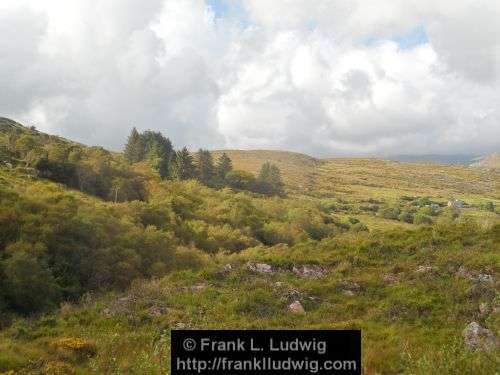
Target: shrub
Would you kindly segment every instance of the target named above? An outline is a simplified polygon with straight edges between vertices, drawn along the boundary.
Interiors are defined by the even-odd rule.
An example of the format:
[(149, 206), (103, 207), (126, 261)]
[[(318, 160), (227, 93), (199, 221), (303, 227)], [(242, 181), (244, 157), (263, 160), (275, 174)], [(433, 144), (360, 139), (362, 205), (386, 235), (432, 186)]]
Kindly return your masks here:
[(413, 223), (418, 225), (423, 224), (430, 224), (432, 223), (432, 219), (430, 216), (420, 213), (416, 213), (413, 219)]
[(413, 223), (414, 218), (412, 213), (408, 211), (402, 211), (398, 217), (398, 220), (404, 222), (409, 223)]
[(400, 209), (396, 207), (385, 207), (380, 209), (379, 208), (378, 214), (379, 216), (384, 218), (387, 219), (391, 219), (396, 220), (400, 214)]
[(368, 231), (368, 227), (364, 224), (360, 222), (357, 223), (351, 226), (350, 230), (354, 232), (357, 232)]

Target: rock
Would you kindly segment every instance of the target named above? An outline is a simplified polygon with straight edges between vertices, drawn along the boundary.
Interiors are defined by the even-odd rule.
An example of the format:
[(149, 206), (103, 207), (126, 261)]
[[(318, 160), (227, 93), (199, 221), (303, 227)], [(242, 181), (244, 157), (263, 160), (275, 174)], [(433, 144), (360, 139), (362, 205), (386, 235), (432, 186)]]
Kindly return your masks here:
[(488, 274), (479, 274), (471, 278), (473, 281), (481, 283), (494, 283), (494, 280), (492, 275)]
[(275, 272), (275, 271), (271, 265), (264, 263), (260, 263), (248, 262), (247, 265), (247, 267), (250, 271), (260, 273), (271, 273)]
[(159, 317), (168, 313), (168, 309), (166, 307), (156, 306), (151, 306), (148, 311), (148, 315), (153, 318), (155, 317)]
[(421, 265), (414, 271), (417, 273), (424, 274), (433, 273), (437, 271), (437, 267), (431, 266), (427, 266)]
[(274, 285), (279, 288), (283, 287), (284, 285), (284, 283), (279, 281), (277, 282), (275, 282)]
[(482, 316), (488, 315), (488, 314), (490, 311), (490, 307), (488, 303), (484, 302), (479, 304), (479, 311)]
[(482, 327), (476, 322), (470, 322), (467, 326), (463, 331), (463, 336), (465, 345), (468, 349), (473, 351), (476, 350), (490, 352), (498, 346), (498, 340), (490, 330)]
[(356, 294), (353, 291), (349, 290), (343, 290), (343, 294), (347, 296), (353, 296)]
[(344, 291), (359, 292), (361, 289), (360, 285), (356, 282), (346, 281), (342, 281), (340, 285), (342, 290)]
[(474, 271), (468, 271), (464, 266), (460, 266), (460, 267), (457, 272), (457, 276), (464, 277), (469, 279), (477, 283), (488, 283), (492, 284), (494, 283), (494, 279), (492, 275), (491, 274), (472, 272)]
[(206, 289), (207, 285), (205, 284), (198, 284), (193, 286), (189, 289), (194, 292), (198, 292), (203, 290)]
[(175, 324), (175, 327), (179, 329), (184, 329), (186, 328), (186, 324), (181, 322), (179, 322)]
[(394, 284), (399, 282), (399, 280), (398, 276), (391, 274), (384, 274), (382, 278), (384, 282), (388, 283), (389, 284)]
[(303, 265), (293, 266), (293, 270), (292, 268), (293, 273), (294, 273), (300, 277), (305, 278), (319, 278), (323, 277), (326, 273), (326, 269), (325, 268), (318, 265), (310, 264), (312, 265)]
[(299, 301), (294, 301), (293, 303), (288, 306), (289, 311), (294, 314), (305, 314), (305, 311), (302, 305)]

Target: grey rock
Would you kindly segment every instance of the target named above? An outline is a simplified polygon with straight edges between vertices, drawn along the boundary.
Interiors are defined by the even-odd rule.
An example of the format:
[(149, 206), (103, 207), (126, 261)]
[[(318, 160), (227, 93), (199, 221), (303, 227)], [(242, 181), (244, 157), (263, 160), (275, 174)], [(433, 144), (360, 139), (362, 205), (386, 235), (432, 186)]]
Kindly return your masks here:
[(294, 273), (300, 277), (305, 278), (312, 278), (314, 279), (323, 277), (326, 273), (327, 272), (325, 268), (318, 265), (314, 265), (314, 264), (309, 265), (305, 264), (307, 265), (299, 265), (293, 266), (293, 270), (292, 268), (293, 273)]
[(305, 310), (300, 302), (301, 301), (295, 301), (289, 305), (288, 308), (291, 313), (300, 315), (305, 314)]
[(490, 330), (480, 326), (477, 322), (470, 322), (463, 331), (463, 336), (465, 345), (469, 350), (474, 351), (481, 351), (490, 352), (498, 346), (498, 341), (494, 334)]
[(250, 271), (260, 273), (272, 273), (276, 272), (272, 266), (268, 264), (264, 263), (260, 263), (248, 262), (247, 267)]

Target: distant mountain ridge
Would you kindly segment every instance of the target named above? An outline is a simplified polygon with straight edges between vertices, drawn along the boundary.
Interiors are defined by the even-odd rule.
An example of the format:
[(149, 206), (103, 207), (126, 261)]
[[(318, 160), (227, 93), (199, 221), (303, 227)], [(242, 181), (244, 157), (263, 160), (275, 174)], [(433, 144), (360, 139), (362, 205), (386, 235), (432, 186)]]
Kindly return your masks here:
[(441, 164), (464, 165), (469, 165), (482, 157), (480, 155), (470, 154), (451, 154), (447, 155), (433, 154), (416, 155), (404, 154), (398, 154), (396, 155), (390, 155), (385, 159), (390, 160), (404, 162), (432, 162)]

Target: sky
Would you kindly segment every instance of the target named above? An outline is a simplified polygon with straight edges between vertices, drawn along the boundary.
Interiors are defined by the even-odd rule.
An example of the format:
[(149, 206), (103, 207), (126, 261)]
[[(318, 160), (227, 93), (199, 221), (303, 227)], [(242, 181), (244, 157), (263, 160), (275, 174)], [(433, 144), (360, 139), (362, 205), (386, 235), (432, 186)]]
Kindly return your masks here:
[(315, 156), (370, 156), (400, 154), (484, 154), (500, 150), (500, 1), (484, 0), (128, 0), (0, 0), (0, 114), (41, 130), (92, 145), (101, 145), (114, 150), (121, 149), (132, 127), (160, 131), (178, 147), (220, 149), (281, 149), (302, 152)]

